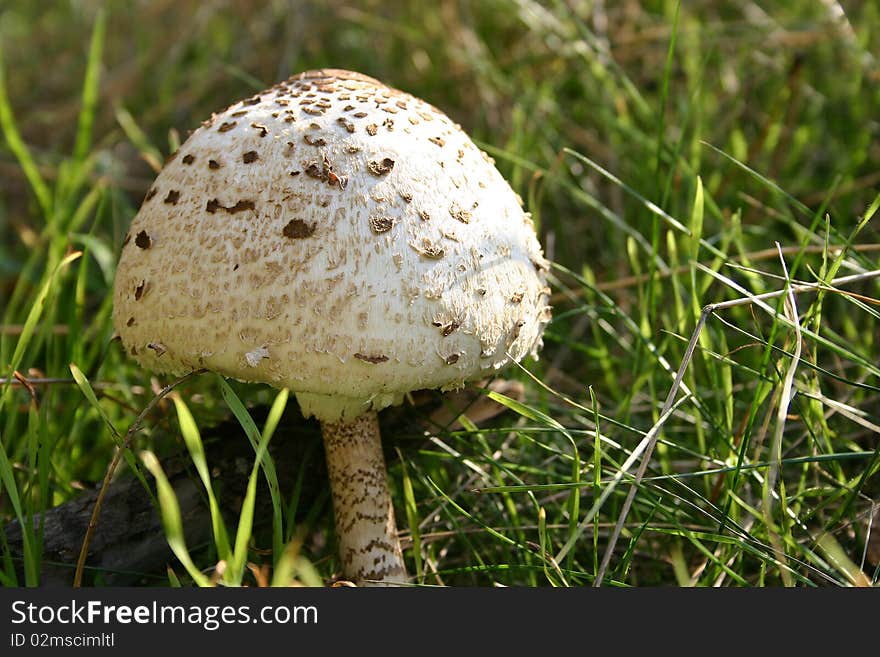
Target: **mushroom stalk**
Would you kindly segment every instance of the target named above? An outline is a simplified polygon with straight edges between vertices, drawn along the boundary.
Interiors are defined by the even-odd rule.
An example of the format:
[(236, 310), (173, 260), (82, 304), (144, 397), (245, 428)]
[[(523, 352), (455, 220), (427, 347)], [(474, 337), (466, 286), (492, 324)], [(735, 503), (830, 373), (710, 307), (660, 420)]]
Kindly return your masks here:
[(389, 490), (377, 414), (371, 411), (347, 421), (321, 423), (322, 433), (330, 482), (339, 552), (344, 576), (361, 586), (384, 586), (407, 582), (407, 577), (395, 521), (393, 507)]

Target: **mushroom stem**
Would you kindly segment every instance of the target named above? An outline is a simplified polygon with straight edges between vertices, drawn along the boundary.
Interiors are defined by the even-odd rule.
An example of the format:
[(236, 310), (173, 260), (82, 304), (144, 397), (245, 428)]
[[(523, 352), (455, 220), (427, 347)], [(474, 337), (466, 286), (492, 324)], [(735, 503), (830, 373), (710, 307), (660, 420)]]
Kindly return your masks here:
[(358, 585), (367, 586), (384, 586), (407, 582), (407, 577), (396, 526), (389, 488), (377, 414), (371, 411), (347, 421), (321, 423), (331, 490), (339, 552), (344, 576)]

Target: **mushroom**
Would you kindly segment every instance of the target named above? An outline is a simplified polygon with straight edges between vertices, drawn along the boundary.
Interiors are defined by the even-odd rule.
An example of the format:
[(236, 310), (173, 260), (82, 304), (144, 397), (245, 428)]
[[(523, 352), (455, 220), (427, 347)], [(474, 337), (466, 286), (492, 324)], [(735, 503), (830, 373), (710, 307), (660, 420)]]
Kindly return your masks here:
[(402, 583), (408, 579), (397, 534), (376, 413), (417, 389), (455, 389), (537, 351), (550, 314), (545, 261), (529, 213), (486, 155), (448, 117), (428, 103), (359, 73), (326, 69), (302, 73), (235, 104), (204, 122), (166, 163), (134, 219), (121, 252), (114, 291), (113, 322), (126, 350), (143, 366), (158, 373), (181, 374), (204, 368), (241, 381), (260, 382), (294, 391), (302, 412), (321, 422), (343, 576), (361, 585)]

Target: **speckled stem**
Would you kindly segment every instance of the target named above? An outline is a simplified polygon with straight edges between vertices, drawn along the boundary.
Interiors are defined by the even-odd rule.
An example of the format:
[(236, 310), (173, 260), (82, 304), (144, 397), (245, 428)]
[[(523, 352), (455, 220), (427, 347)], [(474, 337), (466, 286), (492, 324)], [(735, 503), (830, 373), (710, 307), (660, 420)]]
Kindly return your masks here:
[(384, 586), (407, 582), (407, 578), (396, 526), (388, 484), (377, 413), (368, 412), (351, 421), (321, 423), (331, 489), (340, 557), (344, 576), (360, 586)]

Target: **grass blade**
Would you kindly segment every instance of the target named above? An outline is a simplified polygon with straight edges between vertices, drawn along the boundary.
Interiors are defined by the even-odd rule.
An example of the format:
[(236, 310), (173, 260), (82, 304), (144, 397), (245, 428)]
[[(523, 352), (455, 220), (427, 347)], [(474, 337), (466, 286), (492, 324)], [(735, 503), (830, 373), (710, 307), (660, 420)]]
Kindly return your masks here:
[(38, 566), (35, 553), (35, 539), (33, 525), (26, 520), (18, 488), (8, 456), (2, 439), (0, 439), (0, 480), (11, 504), (16, 517), (22, 530), (22, 538), (24, 558), (25, 586), (34, 586), (38, 584)]
[[(264, 433), (261, 437), (256, 449), (255, 461), (249, 478), (245, 497), (243, 501), (236, 533), (235, 545), (230, 563), (231, 574), (230, 579), (234, 582), (240, 582), (246, 565), (249, 544), (252, 534), (257, 481), (263, 460), (268, 456), (267, 451), (271, 433)], [(279, 550), (273, 554), (283, 554)], [(277, 508), (280, 515), (280, 505)]]
[(160, 511), (167, 542), (175, 555), (187, 571), (197, 586), (204, 587), (212, 586), (210, 580), (196, 567), (187, 548), (179, 505), (173, 488), (167, 478), (156, 456), (151, 451), (143, 451), (140, 455), (141, 459), (145, 466), (155, 478)]
[(405, 510), (412, 543), (412, 553), (415, 565), (415, 577), (417, 582), (423, 581), (423, 567), (421, 551), (421, 536), (419, 515), (411, 478), (405, 460), (400, 453), (400, 459), (402, 467), (402, 472), (403, 494), (405, 506)]
[(215, 495), (200, 433), (193, 417), (185, 403), (180, 396), (175, 394), (172, 398), (177, 412), (180, 429), (186, 446), (198, 474), (207, 493), (211, 518), (213, 535), (219, 559), (229, 561), (232, 555), (226, 528), (218, 502)]
[(144, 159), (154, 172), (160, 171), (162, 167), (163, 158), (160, 150), (153, 145), (145, 133), (140, 127), (132, 116), (125, 108), (117, 107), (115, 113), (117, 121), (127, 137), (139, 151), (142, 158)]
[(145, 489), (149, 489), (146, 480), (137, 464), (137, 461), (129, 448), (125, 444), (123, 437), (119, 434), (115, 426), (98, 400), (96, 395), (92, 387), (84, 373), (72, 362), (69, 367), (75, 382), (89, 403), (99, 414), (103, 421), (109, 428), (116, 444), (117, 449), (121, 450), (122, 454), (131, 470), (140, 481)]
[(73, 156), (76, 161), (81, 162), (85, 159), (90, 146), (96, 106), (99, 93), (100, 70), (106, 25), (106, 13), (103, 8), (99, 8), (96, 17), (91, 38), (88, 58), (82, 93), (82, 107), (79, 115)]
[[(259, 459), (269, 489), (273, 507), (273, 553), (281, 556), (284, 546), (283, 535), (283, 508), (275, 466), (270, 454), (267, 453)], [(265, 441), (267, 445), (272, 433), (262, 436), (256, 425), (242, 402), (226, 381), (218, 375), (217, 379), (220, 385), (223, 398), (244, 430), (254, 450), (259, 454), (259, 446)], [(276, 401), (282, 399), (280, 394)]]

